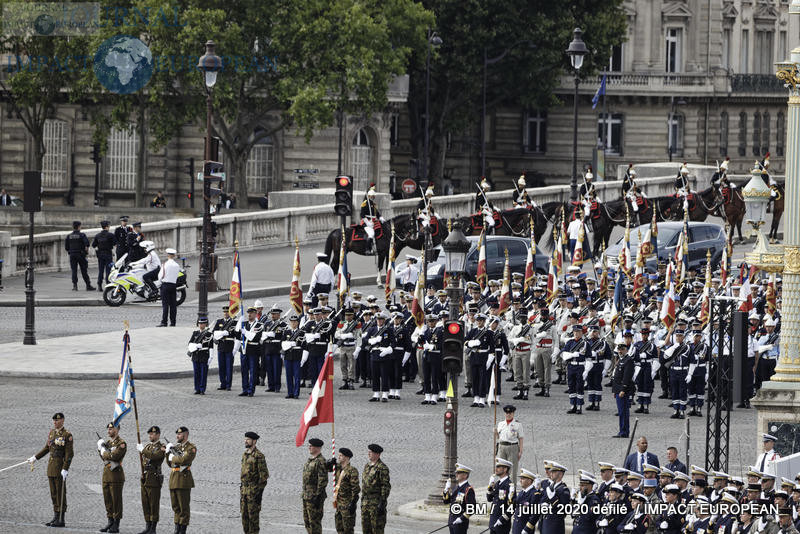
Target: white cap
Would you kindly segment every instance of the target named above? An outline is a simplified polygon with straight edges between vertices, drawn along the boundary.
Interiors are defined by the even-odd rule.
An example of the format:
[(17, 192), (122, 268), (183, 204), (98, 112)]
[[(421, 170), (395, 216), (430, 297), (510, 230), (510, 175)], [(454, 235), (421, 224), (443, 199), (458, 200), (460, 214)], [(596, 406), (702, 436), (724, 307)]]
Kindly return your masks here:
[(518, 178), (517, 184), (522, 186), (526, 185), (525, 177), (526, 176), (522, 175)]
[(264, 306), (261, 300), (260, 299), (256, 299), (253, 305), (253, 307), (258, 308), (263, 308)]
[(509, 461), (505, 459), (497, 457), (496, 460), (495, 465), (498, 466), (512, 467), (513, 466), (512, 462)]
[(167, 248), (165, 252), (169, 255), (177, 255), (177, 251), (173, 248)]

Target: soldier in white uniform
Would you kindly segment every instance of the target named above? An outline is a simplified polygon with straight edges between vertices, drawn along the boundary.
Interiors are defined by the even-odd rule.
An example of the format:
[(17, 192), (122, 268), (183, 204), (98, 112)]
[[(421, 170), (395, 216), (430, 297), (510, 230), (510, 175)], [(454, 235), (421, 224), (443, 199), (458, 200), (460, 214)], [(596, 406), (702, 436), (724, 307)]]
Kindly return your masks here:
[(762, 434), (764, 451), (759, 456), (754, 466), (762, 473), (775, 474), (775, 467), (774, 462), (780, 459), (780, 455), (774, 450), (774, 446), (777, 439), (775, 436), (766, 433)]
[(508, 405), (502, 407), (505, 414), (505, 420), (498, 423), (496, 431), (498, 442), (496, 457), (510, 461), (512, 464), (512, 472), (513, 476), (512, 480), (516, 480), (518, 465), (522, 455), (524, 433), (522, 424), (514, 418), (516, 409), (514, 405)]
[(531, 332), (531, 336), (533, 341), (532, 350), (535, 372), (537, 380), (537, 386), (542, 389), (534, 395), (538, 396), (545, 397), (550, 397), (549, 391), (551, 383), (552, 355), (554, 351), (558, 349), (558, 337), (554, 320), (552, 320), (546, 302), (542, 301), (539, 312)]

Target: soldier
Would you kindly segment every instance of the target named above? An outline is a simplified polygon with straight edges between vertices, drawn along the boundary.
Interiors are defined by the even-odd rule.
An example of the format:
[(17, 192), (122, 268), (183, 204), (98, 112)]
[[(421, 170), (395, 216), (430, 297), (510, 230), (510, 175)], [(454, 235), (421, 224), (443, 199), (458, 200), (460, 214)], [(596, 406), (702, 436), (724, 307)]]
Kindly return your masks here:
[(707, 361), (708, 359), (708, 346), (703, 339), (703, 333), (700, 329), (700, 323), (698, 321), (694, 323), (696, 329), (693, 332), (693, 341), (689, 356), (689, 367), (686, 378), (686, 382), (688, 387), (688, 404), (692, 407), (688, 415), (702, 417), (702, 410), (705, 394), (705, 386), (708, 379)]
[(95, 235), (91, 246), (95, 249), (98, 262), (98, 290), (102, 291), (104, 286), (108, 281), (108, 275), (113, 264), (113, 249), (116, 242), (114, 234), (109, 233), (110, 222), (106, 220), (101, 221), (101, 232)]
[(363, 338), (366, 342), (367, 352), (361, 356), (370, 358), (373, 395), (368, 402), (388, 402), (390, 358), (393, 351), (394, 335), (387, 321), (388, 315), (384, 312), (379, 311), (376, 315), (376, 324), (365, 330)]
[(307, 360), (309, 353), (306, 348), (303, 330), (299, 328), (299, 317), (295, 314), (289, 315), (289, 327), (284, 331), (281, 345), (284, 355), (284, 361), (286, 370), (287, 394), (285, 398), (289, 399), (294, 398), (299, 398), (300, 380), (300, 369), (303, 363)]
[(424, 388), (425, 398), (420, 404), (436, 405), (438, 400), (445, 400), (444, 391), (438, 391), (441, 382), (442, 362), (443, 327), (438, 325), (438, 317), (434, 314), (429, 314), (426, 319), (427, 321), (427, 327), (419, 338), (419, 342), (423, 348), (422, 367), (424, 379), (423, 386)]
[[(540, 534), (563, 534), (565, 531), (565, 515), (559, 509), (567, 505), (570, 501), (570, 490), (562, 480), (566, 471), (566, 467), (556, 462), (551, 462), (548, 473), (549, 479), (546, 485), (543, 482), (542, 491), (541, 503), (549, 505), (550, 509), (550, 513), (544, 514), (541, 519)], [(526, 530), (532, 533), (534, 530), (534, 525), (529, 522), (526, 526)]]
[(364, 534), (383, 534), (387, 515), (387, 503), (391, 487), (389, 469), (380, 458), (383, 448), (376, 444), (369, 444), (368, 449), (368, 455), (369, 461), (362, 470), (362, 503), (361, 507), (362, 519), (362, 530)]
[(137, 448), (144, 461), (141, 479), (141, 497), (143, 513), (147, 528), (138, 534), (156, 534), (156, 527), (159, 519), (160, 496), (164, 478), (161, 469), (161, 465), (165, 457), (165, 453), (160, 438), (160, 428), (152, 425), (148, 430), (149, 443), (145, 444), (138, 443)]
[(129, 216), (122, 216), (119, 218), (120, 224), (115, 230), (114, 234), (116, 246), (116, 259), (119, 260), (124, 254), (128, 253), (127, 236), (131, 232), (131, 228), (128, 225)]
[(513, 464), (509, 461), (499, 457), (495, 459), (495, 472), (490, 479), (487, 491), (487, 502), (490, 503), (489, 529), (490, 533), (507, 534), (511, 526), (511, 517), (510, 504), (513, 491), (513, 484), (509, 476), (509, 469)]
[(86, 285), (86, 291), (92, 291), (96, 289), (91, 284), (88, 272), (88, 263), (86, 257), (88, 253), (89, 243), (88, 239), (85, 233), (81, 232), (81, 221), (73, 221), (73, 231), (65, 238), (65, 249), (69, 256), (72, 279), (72, 291), (78, 291), (77, 283), (78, 281), (77, 275), (78, 267), (80, 267), (82, 277)]
[(190, 510), (191, 490), (194, 486), (193, 476), (190, 468), (196, 456), (197, 451), (196, 446), (188, 441), (189, 431), (186, 427), (181, 426), (176, 431), (176, 446), (169, 442), (163, 449), (167, 456), (167, 463), (171, 470), (169, 482), (169, 487), (172, 507), (174, 514), (175, 529), (174, 534), (185, 534), (190, 520)]
[(665, 509), (663, 513), (659, 515), (655, 522), (659, 532), (665, 534), (679, 534), (685, 521), (684, 516), (674, 507), (677, 506), (680, 493), (678, 486), (674, 484), (669, 484), (663, 488), (664, 501), (666, 505), (673, 505)]
[(471, 407), (485, 407), (486, 397), (488, 396), (489, 384), (489, 376), (487, 370), (487, 364), (490, 352), (494, 352), (494, 335), (485, 325), (487, 317), (482, 312), (476, 315), (477, 326), (472, 329), (465, 343), (471, 350), (470, 361), (472, 377), (473, 391), (474, 395)]
[(220, 385), (217, 389), (231, 391), (235, 346), (240, 342), (236, 334), (237, 317), (231, 317), (229, 314), (229, 305), (222, 306), (223, 316), (217, 319), (212, 329), (213, 337), (217, 347), (218, 362)]
[(353, 383), (355, 380), (355, 360), (354, 355), (357, 345), (360, 345), (361, 339), (361, 322), (355, 318), (354, 310), (351, 308), (345, 308), (344, 319), (338, 323), (334, 336), (334, 340), (336, 344), (336, 350), (340, 356), (343, 381), (343, 385), (338, 389), (343, 390), (354, 390)]
[(265, 334), (263, 324), (256, 320), (256, 314), (257, 310), (254, 306), (247, 309), (247, 320), (237, 324), (236, 332), (242, 337), (241, 357), (242, 391), (238, 396), (253, 396), (257, 377), (258, 360), (261, 349), (260, 345), (262, 334)]
[(630, 501), (632, 508), (624, 518), (620, 525), (621, 532), (628, 532), (636, 534), (645, 534), (648, 530), (650, 526), (650, 520), (648, 515), (644, 513), (644, 507), (647, 501), (647, 497), (642, 493), (636, 492), (631, 495)]
[(513, 495), (514, 517), (513, 519), (512, 534), (522, 534), (526, 526), (529, 522), (534, 523), (538, 520), (538, 516), (533, 508), (539, 500), (541, 494), (536, 487), (536, 483), (538, 476), (527, 469), (521, 468), (521, 473), (519, 479), (520, 489)]
[(585, 409), (588, 411), (599, 411), (599, 405), (602, 400), (602, 380), (604, 375), (608, 372), (613, 358), (613, 354), (610, 345), (600, 335), (600, 327), (597, 323), (589, 325), (590, 364), (589, 372), (587, 376), (587, 384), (588, 398), (590, 405)]
[(256, 443), (259, 438), (257, 433), (249, 431), (245, 433), (245, 451), (242, 456), (240, 486), (240, 510), (244, 534), (258, 534), (260, 527), (259, 517), (261, 508), (263, 492), (267, 484), (269, 473), (264, 454), (256, 448)]
[(635, 364), (632, 356), (628, 355), (628, 345), (622, 343), (617, 345), (617, 349), (619, 357), (614, 370), (612, 381), (612, 390), (616, 399), (619, 421), (619, 433), (612, 437), (619, 437), (621, 438), (629, 436), (629, 418), (631, 399), (635, 392), (635, 384), (634, 380)]
[(594, 534), (596, 531), (596, 522), (600, 516), (597, 509), (602, 503), (601, 497), (594, 491), (595, 479), (591, 473), (581, 470), (580, 474), (579, 489), (576, 493), (572, 502), (580, 508), (586, 508), (586, 513), (573, 514), (573, 534)]
[(118, 533), (120, 520), (123, 512), (122, 493), (125, 477), (122, 461), (127, 451), (126, 442), (119, 437), (119, 428), (112, 422), (107, 425), (108, 440), (98, 439), (97, 447), (104, 464), (102, 476), (102, 490), (108, 522), (106, 526), (99, 530), (102, 532)]
[(615, 467), (613, 464), (600, 461), (598, 464), (601, 482), (597, 485), (597, 493), (599, 498), (603, 501), (605, 501), (607, 496), (607, 492), (614, 480), (613, 476)]
[(512, 195), (513, 204), (515, 208), (529, 208), (533, 205), (526, 188), (525, 173), (518, 178), (518, 179)]
[(302, 482), (303, 486), (302, 495), (304, 524), (308, 534), (322, 534), (322, 521), (324, 510), (324, 502), (326, 498), (326, 493), (325, 489), (328, 483), (327, 470), (325, 459), (321, 454), (322, 440), (317, 438), (312, 438), (308, 440), (310, 457), (306, 462), (303, 469)]
[(67, 505), (66, 494), (66, 480), (73, 456), (73, 435), (64, 428), (64, 413), (58, 412), (52, 416), (53, 427), (50, 431), (44, 447), (37, 453), (27, 460), (32, 466), (36, 460), (40, 459), (50, 453), (47, 469), (51, 499), (55, 516), (45, 525), (55, 527), (65, 527), (64, 517)]
[(411, 359), (411, 353), (413, 350), (413, 345), (411, 341), (411, 330), (409, 326), (404, 323), (404, 316), (402, 312), (398, 311), (394, 311), (392, 315), (393, 321), (392, 329), (394, 338), (393, 351), (391, 358), (390, 381), (389, 399), (400, 400), (399, 391), (402, 387), (403, 378), (402, 373), (403, 366)]
[[(649, 414), (649, 406), (651, 402), (654, 389), (654, 376), (658, 369), (658, 349), (654, 343), (650, 340), (650, 327), (644, 326), (640, 329), (641, 340), (635, 342), (629, 351), (632, 355), (635, 365), (634, 378), (637, 391), (637, 400), (640, 405), (634, 412)], [(628, 401), (633, 403), (633, 398)]]
[(443, 493), (443, 502), (452, 506), (448, 506), (448, 525), (450, 534), (466, 534), (468, 530), (471, 510), (466, 510), (468, 506), (476, 504), (475, 491), (468, 481), (469, 476), (472, 469), (460, 463), (456, 463), (455, 475), (456, 485), (453, 489), (451, 479), (446, 482)]
[(597, 523), (599, 533), (606, 534), (612, 534), (618, 532), (618, 528), (624, 520), (626, 515), (622, 508), (625, 503), (625, 491), (623, 486), (618, 483), (612, 483), (608, 489), (607, 512), (602, 514), (601, 518)]
[[(359, 474), (356, 468), (350, 464), (353, 454), (349, 448), (341, 448), (338, 454), (338, 462), (335, 466), (335, 500), (336, 504), (335, 521), (337, 534), (353, 534), (357, 515), (357, 505), (360, 491)], [(327, 465), (329, 469), (333, 468), (335, 460), (331, 458)]]
[(674, 343), (664, 350), (665, 358), (671, 361), (669, 368), (669, 380), (671, 391), (672, 406), (675, 411), (670, 417), (674, 419), (683, 419), (685, 410), (687, 403), (687, 385), (686, 381), (689, 362), (689, 357), (690, 349), (684, 342), (684, 330), (677, 329), (673, 334), (674, 338)]
[(280, 392), (283, 361), (281, 357), (281, 340), (283, 339), (285, 330), (287, 326), (281, 319), (282, 309), (274, 304), (269, 311), (269, 319), (264, 319), (262, 322), (264, 332), (261, 337), (263, 343), (260, 374), (262, 379), (266, 375), (267, 387), (266, 392)]
[(376, 191), (373, 183), (369, 189), (364, 200), (361, 204), (360, 209), (360, 215), (363, 227), (367, 235), (367, 246), (366, 255), (374, 255), (376, 247), (375, 244), (375, 224), (376, 220), (383, 222), (375, 200), (376, 196)]
[(194, 394), (204, 395), (207, 386), (208, 364), (211, 349), (213, 345), (213, 333), (207, 329), (208, 321), (207, 317), (202, 317), (197, 320), (198, 329), (193, 332), (190, 338), (187, 348), (187, 353), (190, 357), (193, 364), (194, 380)]
[(533, 331), (533, 336), (534, 344), (532, 349), (534, 360), (535, 373), (537, 381), (537, 386), (542, 389), (534, 396), (546, 397), (550, 396), (549, 391), (551, 383), (552, 357), (554, 349), (554, 342), (556, 348), (558, 338), (554, 319), (551, 315), (546, 300), (539, 301), (539, 312), (535, 321)]
[(779, 528), (780, 526), (779, 534), (797, 534), (798, 532), (793, 522), (793, 516), (794, 510), (790, 507), (786, 507), (784, 508), (780, 508), (778, 513), (779, 519)]
[(496, 453), (497, 457), (510, 461), (512, 464), (512, 480), (516, 480), (518, 463), (521, 458), (523, 450), (523, 443), (524, 433), (522, 424), (514, 419), (516, 410), (515, 406), (510, 404), (503, 407), (505, 415), (505, 420), (497, 423), (496, 434), (498, 441)]
[(517, 313), (517, 324), (512, 327), (508, 337), (509, 344), (513, 347), (512, 356), (512, 365), (513, 377), (516, 382), (516, 390), (519, 392), (513, 398), (517, 400), (528, 400), (530, 385), (531, 334), (534, 316), (530, 316), (530, 323), (528, 323), (528, 315), (526, 310), (522, 309)]
[(591, 365), (589, 344), (583, 338), (583, 327), (579, 324), (574, 324), (572, 327), (573, 338), (566, 343), (561, 353), (561, 357), (567, 364), (567, 378), (570, 403), (572, 408), (566, 412), (569, 414), (581, 414), (584, 401), (584, 381), (588, 375), (589, 365)]

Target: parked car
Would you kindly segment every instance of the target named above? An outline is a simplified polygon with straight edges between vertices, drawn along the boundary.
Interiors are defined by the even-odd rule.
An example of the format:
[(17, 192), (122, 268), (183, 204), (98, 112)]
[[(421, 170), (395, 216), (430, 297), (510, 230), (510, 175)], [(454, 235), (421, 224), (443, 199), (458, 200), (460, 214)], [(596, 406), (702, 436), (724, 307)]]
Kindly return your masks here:
[[(502, 279), (505, 260), (504, 252), (507, 248), (509, 255), (509, 263), (511, 272), (519, 272), (524, 273), (530, 243), (530, 239), (508, 236), (487, 236), (485, 245), (486, 253), (487, 274), (489, 279)], [(426, 286), (440, 289), (443, 285), (443, 278), (445, 267), (445, 256), (440, 244), (431, 251), (427, 271)], [(478, 236), (471, 236), (466, 238), (470, 241), (470, 250), (467, 255), (466, 268), (466, 279), (473, 282), (476, 278), (478, 259)], [(548, 265), (549, 255), (543, 253), (537, 248), (534, 260), (536, 272), (540, 274), (546, 274)]]
[[(689, 244), (688, 245), (689, 257), (688, 261), (689, 267), (703, 268), (707, 260), (707, 251), (711, 249), (711, 263), (713, 270), (719, 265), (724, 247), (726, 243), (724, 230), (720, 225), (703, 222), (688, 222), (688, 229)], [(658, 224), (658, 261), (667, 261), (674, 256), (679, 237), (683, 227), (683, 222), (663, 222)], [(647, 224), (631, 229), (630, 241), (631, 257), (635, 261), (639, 245), (639, 233), (643, 239), (651, 225)], [(618, 257), (623, 245), (624, 235), (619, 241), (607, 249), (608, 266), (615, 268), (618, 266)], [(657, 259), (651, 255), (646, 262), (646, 268), (655, 271), (657, 267)]]

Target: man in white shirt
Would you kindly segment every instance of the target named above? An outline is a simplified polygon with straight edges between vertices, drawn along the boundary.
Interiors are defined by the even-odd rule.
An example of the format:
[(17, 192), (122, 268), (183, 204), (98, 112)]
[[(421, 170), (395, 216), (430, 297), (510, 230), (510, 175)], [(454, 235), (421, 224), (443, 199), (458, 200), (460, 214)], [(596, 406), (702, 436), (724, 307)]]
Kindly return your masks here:
[(775, 443), (778, 439), (774, 436), (766, 433), (762, 434), (764, 451), (759, 456), (755, 464), (755, 466), (760, 472), (775, 475), (775, 466), (774, 462), (780, 459), (780, 455), (774, 450)]
[(310, 292), (312, 300), (312, 307), (317, 307), (318, 303), (318, 295), (325, 293), (326, 294), (330, 292), (334, 279), (334, 272), (327, 263), (328, 258), (326, 254), (322, 253), (317, 253), (316, 255), (318, 262), (313, 272), (310, 282)]
[(408, 292), (413, 292), (419, 275), (419, 268), (416, 264), (416, 258), (411, 255), (406, 255), (406, 265), (398, 269), (396, 274), (399, 278), (401, 287)]
[(177, 303), (177, 280), (180, 270), (179, 266), (175, 259), (177, 252), (172, 248), (166, 249), (167, 259), (161, 266), (158, 276), (161, 282), (160, 293), (162, 304), (162, 318), (159, 327), (166, 327), (168, 316), (170, 326), (176, 326)]
[(569, 223), (567, 230), (569, 245), (570, 255), (574, 254), (574, 249), (580, 237), (580, 232), (583, 227), (584, 221), (583, 210), (580, 208), (576, 210), (575, 219)]
[(516, 407), (512, 405), (506, 405), (503, 409), (505, 416), (505, 420), (498, 423), (496, 430), (498, 441), (498, 447), (496, 453), (497, 457), (510, 461), (512, 465), (513, 480), (516, 480), (516, 475), (519, 461), (522, 455), (524, 433), (522, 424), (514, 419), (515, 415)]
[(151, 241), (146, 241), (139, 244), (143, 246), (147, 254), (141, 261), (142, 267), (145, 271), (145, 273), (142, 277), (142, 279), (145, 283), (148, 293), (153, 294), (157, 291), (154, 282), (158, 277), (161, 262), (155, 249), (155, 244)]

